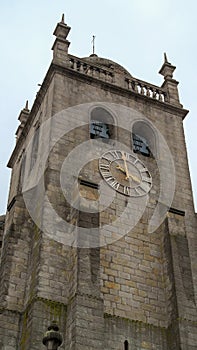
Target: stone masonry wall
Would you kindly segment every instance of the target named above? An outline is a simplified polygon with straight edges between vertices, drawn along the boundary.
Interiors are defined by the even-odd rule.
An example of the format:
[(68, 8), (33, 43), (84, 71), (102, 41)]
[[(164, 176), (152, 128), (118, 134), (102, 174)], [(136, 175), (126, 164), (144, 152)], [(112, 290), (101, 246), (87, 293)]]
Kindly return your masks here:
[[(126, 339), (134, 350), (154, 349), (159, 350), (194, 350), (196, 341), (196, 297), (193, 277), (196, 271), (195, 263), (195, 230), (192, 194), (181, 118), (178, 109), (173, 109), (162, 103), (135, 96), (128, 91), (108, 86), (104, 83), (62, 72), (55, 73), (47, 93), (36, 115), (24, 144), (16, 158), (13, 171), (9, 202), (15, 197), (15, 201), (7, 215), (1, 264), (1, 294), (0, 331), (2, 336), (1, 345), (3, 350), (9, 345), (9, 350), (36, 350), (44, 348), (41, 344), (42, 333), (51, 320), (55, 319), (58, 323), (65, 340), (61, 348), (66, 350), (105, 349), (124, 349), (124, 343)], [(154, 159), (142, 159), (153, 174), (154, 184), (145, 212), (136, 226), (131, 229), (131, 216), (122, 222), (116, 232), (110, 231), (110, 237), (120, 237), (100, 249), (78, 248), (66, 243), (65, 237), (69, 237), (70, 232), (59, 226), (59, 219), (74, 222), (78, 231), (80, 226), (88, 228), (113, 222), (124, 210), (128, 203), (126, 198), (116, 193), (114, 200), (107, 210), (102, 211), (99, 217), (91, 218), (83, 212), (73, 210), (63, 195), (60, 182), (61, 167), (67, 154), (75, 147), (89, 138), (89, 114), (77, 113), (69, 120), (72, 126), (80, 120), (88, 124), (65, 135), (53, 146), (46, 163), (44, 175), (44, 193), (40, 194), (33, 186), (26, 198), (38, 198), (36, 208), (30, 208), (39, 215), (37, 225), (32, 220), (24, 202), (24, 198), (18, 191), (22, 150), (28, 145), (37, 125), (52, 117), (49, 124), (52, 128), (55, 114), (69, 107), (94, 101), (119, 104), (135, 109), (142, 113), (154, 123), (167, 141), (174, 160), (176, 175), (176, 189), (172, 206), (186, 214), (181, 218), (176, 214), (170, 214), (163, 224), (153, 233), (148, 233), (148, 224), (158, 200), (159, 182), (159, 174)], [(98, 184), (100, 177), (98, 170), (98, 159), (83, 168), (80, 175), (85, 180)], [(128, 125), (127, 134), (119, 130), (121, 111), (116, 117), (118, 139), (132, 149), (131, 137), (132, 125)], [(99, 196), (97, 189), (91, 190), (81, 184), (79, 199), (87, 198), (94, 202)], [(53, 137), (50, 127), (46, 134), (47, 144), (43, 142), (44, 134), (40, 136), (38, 152), (47, 152), (51, 146)], [(120, 238), (122, 230), (127, 228), (129, 232)], [(130, 207), (130, 212), (137, 209), (134, 202)], [(33, 174), (36, 180), (40, 168)], [(66, 190), (76, 192), (73, 188), (68, 186)], [(47, 222), (48, 232), (43, 226)], [(60, 123), (57, 128), (62, 129)], [(51, 215), (51, 206), (54, 210)]]

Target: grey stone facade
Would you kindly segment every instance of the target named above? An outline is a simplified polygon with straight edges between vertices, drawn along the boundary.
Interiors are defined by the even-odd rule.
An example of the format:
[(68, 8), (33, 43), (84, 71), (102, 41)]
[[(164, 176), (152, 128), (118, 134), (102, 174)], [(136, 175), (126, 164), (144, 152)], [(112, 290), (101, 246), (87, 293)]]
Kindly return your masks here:
[[(12, 169), (12, 175), (5, 224), (1, 216), (0, 239), (3, 238), (0, 273), (0, 350), (35, 350), (46, 349), (42, 342), (43, 334), (54, 319), (58, 325), (64, 340), (60, 348), (65, 350), (94, 349), (127, 349), (124, 341), (128, 341), (129, 350), (195, 350), (197, 346), (196, 281), (197, 272), (196, 257), (197, 242), (196, 237), (197, 225), (194, 210), (183, 127), (183, 120), (188, 111), (184, 109), (179, 100), (177, 82), (173, 77), (174, 66), (169, 63), (166, 57), (160, 72), (164, 77), (164, 84), (160, 87), (135, 78), (117, 63), (93, 55), (87, 58), (79, 58), (68, 54), (69, 43), (67, 38), (70, 28), (62, 21), (57, 26), (54, 33), (56, 38), (53, 48), (53, 59), (31, 109), (26, 106), (19, 115), (20, 125), (17, 131), (17, 142), (8, 164)], [(160, 177), (154, 157), (145, 157), (139, 153), (140, 158), (152, 173), (153, 185), (145, 211), (135, 226), (130, 230), (131, 218), (130, 213), (117, 232), (110, 232), (110, 235), (118, 235), (125, 226), (128, 233), (102, 247), (81, 247), (76, 244), (66, 244), (46, 234), (42, 228), (45, 222), (57, 237), (57, 223), (55, 214), (51, 215), (51, 205), (60, 218), (75, 225), (80, 232), (80, 227), (93, 229), (114, 221), (124, 211), (129, 198), (117, 192), (113, 201), (107, 209), (95, 214), (86, 214), (83, 198), (93, 202), (98, 198), (97, 186), (101, 176), (98, 170), (98, 160), (94, 161), (81, 171), (79, 185), (80, 195), (77, 199), (80, 211), (70, 207), (61, 191), (60, 175), (64, 159), (76, 147), (90, 138), (89, 129), (90, 117), (88, 113), (77, 113), (80, 107), (76, 107), (69, 124), (84, 123), (62, 136), (54, 145), (52, 131), (54, 116), (69, 107), (92, 103), (103, 108), (111, 103), (140, 112), (161, 132), (167, 142), (174, 161), (176, 177), (176, 186), (172, 204), (164, 220), (154, 233), (148, 233), (148, 223), (159, 200), (159, 186)], [(39, 152), (48, 152), (47, 163), (44, 175), (44, 194), (32, 186), (24, 195), (21, 183), (24, 173), (32, 170)], [(127, 132), (117, 127), (121, 125), (121, 115), (117, 114), (114, 136), (132, 150), (131, 134), (133, 125), (129, 124)], [(38, 146), (35, 139), (32, 144), (33, 156), (24, 162), (24, 154), (36, 130), (48, 120), (50, 127), (40, 131)], [(26, 199), (37, 198), (36, 206), (31, 210), (37, 215), (38, 221), (34, 221), (26, 204)], [(74, 190), (68, 186), (67, 190), (73, 193), (73, 204), (76, 200)], [(161, 153), (157, 155), (161, 162), (165, 160), (165, 155)], [(60, 122), (55, 125), (58, 133), (63, 126)], [(158, 145), (155, 141), (155, 151), (159, 153)], [(39, 226), (39, 217), (43, 224)], [(64, 238), (64, 231), (60, 232)]]

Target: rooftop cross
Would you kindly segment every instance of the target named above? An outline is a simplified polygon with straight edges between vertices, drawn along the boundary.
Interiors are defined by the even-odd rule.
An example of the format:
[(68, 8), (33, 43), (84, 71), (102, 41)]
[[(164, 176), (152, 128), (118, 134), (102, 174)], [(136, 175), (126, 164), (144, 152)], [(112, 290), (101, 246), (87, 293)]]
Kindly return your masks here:
[(93, 56), (95, 53), (95, 40), (96, 36), (94, 34), (93, 37), (93, 41), (92, 39), (93, 49)]

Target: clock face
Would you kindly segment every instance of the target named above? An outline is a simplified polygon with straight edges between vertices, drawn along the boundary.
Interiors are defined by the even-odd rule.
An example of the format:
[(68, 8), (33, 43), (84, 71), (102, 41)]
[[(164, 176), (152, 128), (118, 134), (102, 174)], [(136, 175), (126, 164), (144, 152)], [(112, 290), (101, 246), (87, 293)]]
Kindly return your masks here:
[(124, 151), (118, 150), (112, 150), (104, 153), (99, 160), (99, 169), (102, 176), (108, 184), (110, 186), (115, 190), (127, 196), (134, 197), (138, 197), (146, 195), (150, 190), (152, 186), (152, 178), (150, 173), (146, 167), (141, 160), (140, 160), (133, 154), (128, 153)]

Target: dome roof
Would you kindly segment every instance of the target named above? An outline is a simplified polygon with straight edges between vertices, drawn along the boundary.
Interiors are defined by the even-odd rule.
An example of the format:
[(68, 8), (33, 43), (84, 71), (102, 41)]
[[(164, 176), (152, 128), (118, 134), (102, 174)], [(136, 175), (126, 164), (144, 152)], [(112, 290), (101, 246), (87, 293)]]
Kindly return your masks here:
[(114, 71), (116, 73), (123, 74), (127, 76), (132, 77), (132, 76), (124, 67), (117, 63), (109, 59), (105, 58), (99, 57), (95, 54), (93, 54), (88, 57), (83, 58), (83, 60), (84, 60), (90, 64), (95, 64), (103, 68), (104, 69), (110, 69)]

